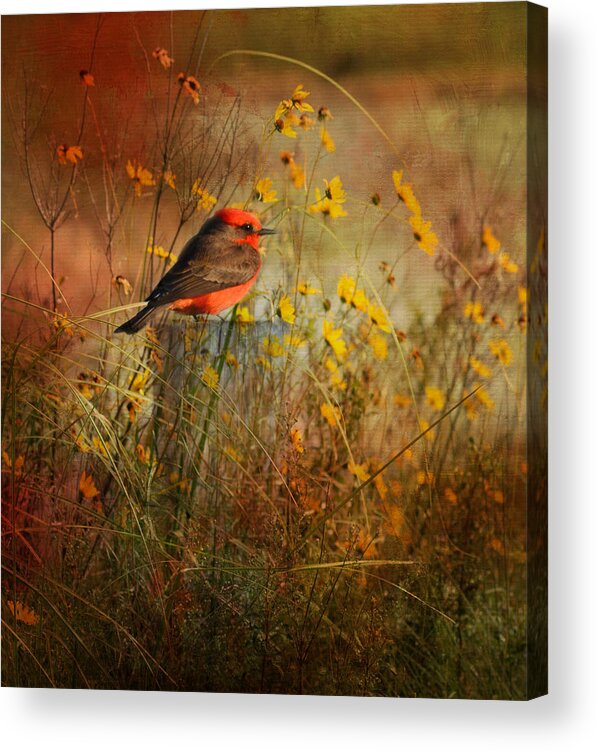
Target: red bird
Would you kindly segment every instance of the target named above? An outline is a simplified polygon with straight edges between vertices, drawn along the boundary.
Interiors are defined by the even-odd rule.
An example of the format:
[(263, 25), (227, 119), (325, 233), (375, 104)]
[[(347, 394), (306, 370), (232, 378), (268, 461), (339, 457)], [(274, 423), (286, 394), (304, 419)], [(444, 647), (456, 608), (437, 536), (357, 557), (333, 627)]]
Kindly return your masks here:
[(225, 208), (206, 221), (198, 233), (187, 242), (174, 266), (165, 274), (146, 300), (147, 305), (131, 319), (116, 329), (115, 333), (123, 332), (130, 334), (137, 332), (157, 309), (164, 307), (186, 314), (216, 314), (240, 301), (256, 281), (261, 268), (261, 256), (257, 248), (260, 236), (274, 234), (273, 230), (262, 227), (260, 221), (255, 215), (239, 209)]

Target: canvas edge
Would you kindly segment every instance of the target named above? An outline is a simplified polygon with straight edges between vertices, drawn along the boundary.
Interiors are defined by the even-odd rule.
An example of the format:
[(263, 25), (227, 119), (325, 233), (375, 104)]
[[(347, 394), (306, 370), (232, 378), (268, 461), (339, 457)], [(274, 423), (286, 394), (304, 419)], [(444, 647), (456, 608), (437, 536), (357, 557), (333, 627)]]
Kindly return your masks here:
[(527, 700), (548, 694), (548, 472), (547, 449), (547, 319), (548, 274), (547, 269), (548, 165), (547, 81), (548, 77), (548, 8), (527, 2), (527, 122), (526, 145), (527, 181), (527, 249), (526, 255), (528, 300), (527, 307), (527, 560)]

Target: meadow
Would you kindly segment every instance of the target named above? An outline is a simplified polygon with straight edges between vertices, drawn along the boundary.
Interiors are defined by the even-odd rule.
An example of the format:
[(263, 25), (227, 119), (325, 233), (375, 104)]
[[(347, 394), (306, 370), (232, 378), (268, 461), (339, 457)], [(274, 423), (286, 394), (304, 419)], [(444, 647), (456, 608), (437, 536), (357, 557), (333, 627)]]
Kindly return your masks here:
[[(450, 94), (422, 74), (403, 81), (375, 71), (338, 80), (298, 57), (256, 50), (206, 54), (207, 24), (198, 23), (185, 47), (166, 25), (159, 40), (137, 28), (131, 62), (113, 69), (110, 89), (101, 44), (102, 18), (90, 23), (84, 69), (66, 54), (60, 95), (38, 73), (5, 95), (11, 156), (20, 171), (4, 209), (2, 433), (3, 684), (12, 686), (422, 697), (524, 699), (527, 694), (526, 390), (527, 282), (523, 128), (524, 92), (516, 75), (501, 78), (499, 108), (483, 88), (470, 94), (470, 80)], [(188, 239), (214, 211), (225, 206), (246, 207), (277, 233), (263, 242), (263, 273), (247, 298), (217, 319), (162, 312), (137, 336), (112, 335), (115, 328), (136, 310)], [(537, 269), (544, 263), (544, 237), (538, 235), (527, 262)]]

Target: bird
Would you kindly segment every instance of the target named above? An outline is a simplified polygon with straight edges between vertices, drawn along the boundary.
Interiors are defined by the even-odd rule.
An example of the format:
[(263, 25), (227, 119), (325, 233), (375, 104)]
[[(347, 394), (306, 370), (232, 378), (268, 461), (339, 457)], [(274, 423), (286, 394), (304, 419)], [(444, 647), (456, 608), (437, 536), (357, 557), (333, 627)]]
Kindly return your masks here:
[(224, 208), (219, 210), (203, 224), (198, 233), (188, 240), (175, 264), (161, 279), (146, 300), (146, 306), (130, 319), (115, 329), (114, 333), (134, 334), (144, 326), (147, 319), (157, 310), (165, 307), (178, 312), (191, 315), (208, 314), (215, 315), (241, 301), (256, 281), (261, 269), (262, 259), (258, 246), (261, 237), (276, 233), (273, 229), (262, 227), (260, 220), (250, 212), (234, 208)]

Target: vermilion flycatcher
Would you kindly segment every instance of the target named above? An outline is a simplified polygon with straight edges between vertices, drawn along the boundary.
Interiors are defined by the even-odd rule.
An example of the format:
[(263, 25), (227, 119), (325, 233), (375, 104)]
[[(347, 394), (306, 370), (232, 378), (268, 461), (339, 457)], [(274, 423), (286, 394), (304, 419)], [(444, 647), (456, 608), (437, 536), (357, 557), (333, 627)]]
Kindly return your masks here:
[(260, 221), (254, 214), (238, 209), (226, 208), (219, 211), (204, 223), (199, 232), (186, 243), (177, 262), (162, 278), (146, 300), (147, 305), (131, 319), (116, 329), (115, 333), (135, 333), (144, 325), (147, 318), (159, 308), (166, 306), (170, 309), (187, 314), (216, 314), (240, 301), (255, 282), (261, 268), (261, 255), (257, 249), (260, 236), (274, 234), (273, 230), (262, 227)]

